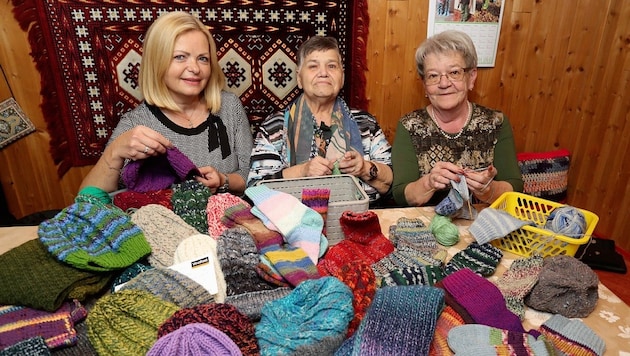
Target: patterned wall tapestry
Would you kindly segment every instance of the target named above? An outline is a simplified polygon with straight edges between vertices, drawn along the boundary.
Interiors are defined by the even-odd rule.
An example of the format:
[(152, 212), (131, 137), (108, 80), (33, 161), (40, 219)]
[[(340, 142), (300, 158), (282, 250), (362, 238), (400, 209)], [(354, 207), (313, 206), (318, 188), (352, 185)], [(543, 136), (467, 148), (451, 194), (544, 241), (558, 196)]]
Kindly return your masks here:
[(295, 74), (295, 60), (298, 47), (308, 37), (314, 35), (331, 35), (339, 40), (346, 67), (346, 85), (342, 94), (352, 107), (366, 109), (365, 86), (365, 50), (368, 26), (367, 0), (330, 0), (326, 1), (278, 0), (243, 0), (171, 1), (149, 0), (126, 1), (112, 0), (106, 2), (86, 0), (13, 0), (14, 14), (23, 29), (28, 31), (32, 54), (42, 78), (42, 107), (51, 137), (51, 154), (61, 176), (72, 167), (93, 164), (99, 157), (121, 114), (135, 107), (141, 99), (137, 78), (144, 32), (161, 13), (176, 10), (191, 12), (208, 25), (217, 43), (219, 59), (227, 79), (228, 89), (240, 96), (253, 126), (269, 113), (284, 107), (299, 94)]

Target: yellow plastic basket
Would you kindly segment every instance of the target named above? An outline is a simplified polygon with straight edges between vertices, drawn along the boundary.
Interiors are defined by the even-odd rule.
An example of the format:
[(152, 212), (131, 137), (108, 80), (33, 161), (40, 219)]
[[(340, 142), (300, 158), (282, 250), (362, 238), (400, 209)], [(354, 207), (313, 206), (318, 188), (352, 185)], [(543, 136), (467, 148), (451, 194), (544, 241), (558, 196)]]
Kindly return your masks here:
[(536, 253), (544, 257), (560, 255), (574, 256), (579, 246), (588, 243), (599, 219), (594, 213), (582, 209), (578, 210), (584, 215), (586, 223), (586, 231), (580, 239), (558, 234), (544, 228), (547, 218), (554, 209), (565, 205), (517, 192), (505, 192), (489, 207), (504, 211), (517, 218), (524, 221), (533, 221), (537, 227), (528, 225), (512, 232), (503, 238), (492, 240), (491, 244), (498, 248), (521, 256), (528, 257)]

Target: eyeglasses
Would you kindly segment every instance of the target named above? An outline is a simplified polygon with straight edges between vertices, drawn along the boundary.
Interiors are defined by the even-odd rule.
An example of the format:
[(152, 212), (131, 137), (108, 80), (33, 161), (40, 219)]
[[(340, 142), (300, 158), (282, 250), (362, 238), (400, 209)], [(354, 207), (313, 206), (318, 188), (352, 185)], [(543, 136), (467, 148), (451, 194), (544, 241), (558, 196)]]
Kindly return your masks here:
[(465, 73), (469, 71), (472, 68), (463, 68), (459, 69), (454, 69), (448, 72), (444, 73), (437, 73), (433, 72), (431, 73), (427, 73), (424, 78), (425, 85), (434, 85), (438, 84), (441, 80), (442, 76), (446, 76), (451, 82), (455, 82), (462, 81)]

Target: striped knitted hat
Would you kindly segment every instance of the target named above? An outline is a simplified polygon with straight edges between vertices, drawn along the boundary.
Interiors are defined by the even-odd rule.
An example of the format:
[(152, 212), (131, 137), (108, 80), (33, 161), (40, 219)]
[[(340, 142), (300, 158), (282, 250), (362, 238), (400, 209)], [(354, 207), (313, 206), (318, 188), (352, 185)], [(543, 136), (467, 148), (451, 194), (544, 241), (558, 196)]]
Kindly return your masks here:
[(147, 242), (141, 229), (133, 223), (128, 215), (118, 208), (107, 205), (78, 201), (65, 208), (54, 217), (40, 224), (38, 230), (39, 239), (56, 258), (79, 269), (94, 271), (108, 271), (126, 268), (151, 252), (151, 248)]

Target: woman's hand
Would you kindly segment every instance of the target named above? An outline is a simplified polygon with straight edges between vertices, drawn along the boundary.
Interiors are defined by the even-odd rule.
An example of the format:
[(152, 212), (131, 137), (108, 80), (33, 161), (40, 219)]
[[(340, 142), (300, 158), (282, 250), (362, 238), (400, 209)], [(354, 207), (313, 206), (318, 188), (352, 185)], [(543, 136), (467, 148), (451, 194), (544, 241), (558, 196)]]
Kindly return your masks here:
[(339, 159), (338, 158), (340, 173), (352, 175), (358, 177), (363, 174), (363, 169), (364, 161), (363, 156), (359, 153), (355, 151), (344, 152), (346, 153)]
[(200, 182), (210, 189), (213, 194), (215, 193), (217, 189), (223, 185), (224, 178), (222, 173), (221, 173), (211, 166), (207, 166), (198, 168), (201, 175), (195, 178), (199, 182)]
[(317, 156), (312, 159), (302, 164), (300, 172), (302, 177), (307, 177), (322, 176), (331, 175), (334, 166), (332, 162), (325, 158), (320, 156)]
[(428, 174), (425, 175), (426, 182), (425, 186), (427, 191), (431, 192), (439, 190), (445, 189), (450, 186), (450, 181), (452, 180), (458, 182), (460, 181), (459, 175), (464, 174), (464, 169), (452, 163), (448, 162), (437, 162)]
[(491, 186), (495, 176), (497, 175), (497, 171), (495, 167), (491, 165), (486, 169), (482, 171), (476, 171), (468, 169), (465, 169), (464, 174), (466, 178), (466, 182), (468, 186), (469, 191), (471, 191), (474, 195), (482, 200), (489, 195), (492, 188)]
[(137, 126), (122, 134), (113, 141), (111, 145), (112, 153), (112, 159), (118, 159), (122, 160), (126, 159), (135, 160), (148, 158), (148, 157), (166, 153), (166, 150), (173, 147), (172, 143), (159, 133), (145, 126)]

